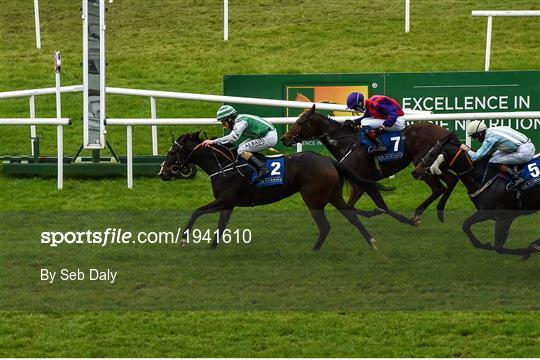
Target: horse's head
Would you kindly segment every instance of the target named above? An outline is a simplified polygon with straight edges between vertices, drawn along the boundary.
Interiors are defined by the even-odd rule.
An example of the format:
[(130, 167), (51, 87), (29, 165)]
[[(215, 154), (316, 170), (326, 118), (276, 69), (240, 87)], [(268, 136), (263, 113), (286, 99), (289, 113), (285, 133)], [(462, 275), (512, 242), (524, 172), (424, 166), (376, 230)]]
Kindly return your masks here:
[(291, 146), (296, 143), (316, 137), (320, 136), (322, 133), (321, 126), (321, 122), (317, 121), (318, 117), (324, 118), (324, 116), (316, 112), (315, 111), (315, 104), (308, 110), (303, 112), (296, 121), (290, 129), (283, 135), (281, 139), (282, 143), (286, 146)]
[(160, 171), (158, 175), (162, 181), (169, 181), (173, 178), (178, 176), (183, 167), (189, 163), (192, 153), (201, 142), (199, 136), (199, 132), (189, 134), (185, 134), (181, 136), (176, 140), (168, 151), (166, 159), (161, 165)]
[(415, 179), (422, 180), (427, 176), (432, 174), (436, 175), (440, 175), (445, 169), (454, 165), (455, 161), (454, 159), (459, 155), (460, 148), (460, 144), (459, 140), (454, 132), (452, 132), (440, 140), (430, 149), (426, 155), (424, 155), (412, 173), (412, 174)]

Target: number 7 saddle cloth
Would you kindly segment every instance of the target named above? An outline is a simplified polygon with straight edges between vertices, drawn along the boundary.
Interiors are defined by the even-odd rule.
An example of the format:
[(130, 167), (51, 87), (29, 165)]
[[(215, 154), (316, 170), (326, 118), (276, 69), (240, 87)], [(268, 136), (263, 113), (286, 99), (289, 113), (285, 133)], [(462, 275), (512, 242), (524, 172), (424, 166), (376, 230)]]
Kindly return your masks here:
[[(387, 149), (387, 152), (376, 156), (378, 161), (381, 163), (388, 162), (394, 160), (398, 160), (403, 157), (405, 148), (404, 143), (404, 139), (400, 130), (395, 132), (384, 132), (379, 135), (384, 144)], [(366, 149), (373, 145), (373, 144), (366, 134), (367, 130), (363, 128), (358, 132), (359, 142), (366, 145)]]

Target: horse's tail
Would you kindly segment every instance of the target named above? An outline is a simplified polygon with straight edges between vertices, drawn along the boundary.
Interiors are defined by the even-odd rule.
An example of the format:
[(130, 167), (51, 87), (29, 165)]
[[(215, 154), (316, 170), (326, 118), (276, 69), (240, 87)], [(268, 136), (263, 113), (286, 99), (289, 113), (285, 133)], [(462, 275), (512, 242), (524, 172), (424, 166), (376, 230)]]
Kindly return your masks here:
[(380, 184), (375, 181), (365, 179), (351, 171), (347, 167), (335, 160), (333, 160), (333, 163), (340, 175), (340, 176), (344, 178), (354, 185), (364, 188), (368, 189), (377, 189), (381, 191), (391, 191), (395, 189), (394, 187), (388, 187)]

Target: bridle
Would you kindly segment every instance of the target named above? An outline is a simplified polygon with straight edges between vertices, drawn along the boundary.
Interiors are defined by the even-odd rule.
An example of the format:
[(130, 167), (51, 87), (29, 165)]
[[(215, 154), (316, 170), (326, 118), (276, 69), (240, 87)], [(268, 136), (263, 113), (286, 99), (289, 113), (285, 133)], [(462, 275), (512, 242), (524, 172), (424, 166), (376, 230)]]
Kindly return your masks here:
[[(346, 135), (338, 137), (336, 137), (330, 135), (339, 130), (339, 128), (334, 130), (325, 132), (321, 135), (314, 137), (322, 141), (324, 140), (328, 141), (331, 145), (336, 146), (339, 140), (346, 139), (350, 137), (354, 137), (354, 134), (350, 135)], [(300, 137), (298, 133), (301, 131), (304, 126), (309, 128), (311, 123), (310, 121), (306, 121), (306, 122), (300, 125), (300, 128), (297, 134), (293, 135), (292, 139), (293, 143), (298, 143), (310, 139), (304, 136)], [(324, 116), (329, 120), (335, 123), (336, 121), (328, 116)]]
[(474, 169), (473, 163), (466, 151), (465, 151), (460, 147), (456, 154), (453, 157), (449, 163), (449, 167), (451, 168), (462, 153), (465, 157), (469, 165), (468, 169), (462, 172), (457, 172), (459, 171), (454, 170), (458, 176), (461, 176), (466, 174), (470, 172)]
[[(464, 175), (474, 170), (473, 162), (468, 155), (466, 151), (460, 148), (459, 149), (449, 162), (448, 167), (451, 168), (456, 162), (460, 156), (460, 155), (464, 155), (469, 165), (470, 165), (468, 169), (462, 172), (457, 172), (459, 171), (454, 170), (458, 176)], [(447, 154), (443, 145), (438, 141), (430, 150), (425, 156), (428, 157), (435, 151), (441, 153), (445, 159)], [(421, 163), (426, 167), (424, 174), (431, 175), (430, 167), (434, 164), (432, 163), (431, 165), (426, 162), (424, 155), (421, 159)]]
[[(176, 140), (171, 147), (175, 148), (175, 146), (178, 150), (176, 156), (176, 161), (171, 167), (170, 171), (173, 175), (177, 175), (189, 162), (192, 156), (198, 149), (202, 148), (202, 142), (194, 147), (183, 162), (181, 162), (180, 156), (182, 152), (184, 145), (179, 143)], [(235, 158), (234, 154), (231, 149), (227, 147), (220, 144), (213, 144), (206, 146), (211, 150), (214, 158), (222, 171), (223, 167), (216, 154), (217, 153), (221, 154), (221, 155), (231, 162), (225, 166), (227, 166), (235, 162)], [(221, 150), (220, 147), (228, 152), (228, 154)], [(164, 166), (165, 162), (163, 162), (162, 167)]]
[[(427, 152), (425, 156), (430, 156), (434, 150), (438, 151), (439, 149), (442, 154), (444, 151), (444, 149), (439, 140), (437, 140), (437, 143)], [(428, 164), (423, 155), (420, 162), (425, 166), (424, 174), (429, 175), (431, 174), (427, 172), (429, 171), (431, 165)]]

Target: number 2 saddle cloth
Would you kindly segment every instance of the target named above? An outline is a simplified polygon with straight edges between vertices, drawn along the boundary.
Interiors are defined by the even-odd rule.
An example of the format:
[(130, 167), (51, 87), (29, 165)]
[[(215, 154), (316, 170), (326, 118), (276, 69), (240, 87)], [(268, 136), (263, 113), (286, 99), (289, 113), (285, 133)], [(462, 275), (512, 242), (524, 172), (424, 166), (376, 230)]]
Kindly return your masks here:
[(284, 181), (285, 163), (283, 155), (266, 156), (266, 157), (261, 154), (253, 154), (262, 161), (264, 161), (265, 165), (269, 172), (269, 174), (255, 182), (257, 176), (257, 172), (255, 168), (245, 160), (241, 158), (238, 159), (238, 164), (243, 165), (245, 164), (249, 172), (249, 176), (252, 182), (255, 183), (256, 187), (266, 187), (279, 185), (283, 185)]

